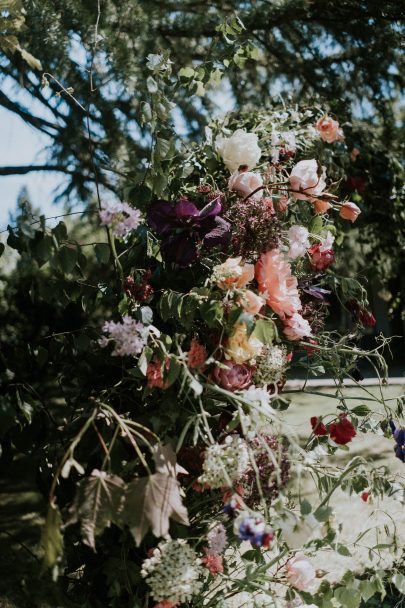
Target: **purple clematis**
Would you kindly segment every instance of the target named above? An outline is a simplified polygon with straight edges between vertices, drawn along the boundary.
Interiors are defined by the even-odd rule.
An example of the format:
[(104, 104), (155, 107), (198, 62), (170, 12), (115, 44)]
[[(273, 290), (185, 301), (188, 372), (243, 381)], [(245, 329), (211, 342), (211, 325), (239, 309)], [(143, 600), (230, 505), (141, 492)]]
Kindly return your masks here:
[(403, 462), (405, 462), (405, 430), (395, 426), (394, 420), (390, 420), (389, 422), (393, 436), (396, 442), (394, 449), (396, 457), (400, 459)]
[(185, 267), (198, 260), (200, 248), (210, 249), (217, 246), (224, 247), (229, 243), (231, 234), (230, 224), (219, 216), (222, 206), (218, 197), (210, 202), (200, 211), (194, 203), (185, 198), (181, 198), (174, 203), (164, 200), (156, 200), (150, 204), (147, 214), (148, 225), (161, 237), (161, 252), (165, 261), (175, 263), (180, 266)]

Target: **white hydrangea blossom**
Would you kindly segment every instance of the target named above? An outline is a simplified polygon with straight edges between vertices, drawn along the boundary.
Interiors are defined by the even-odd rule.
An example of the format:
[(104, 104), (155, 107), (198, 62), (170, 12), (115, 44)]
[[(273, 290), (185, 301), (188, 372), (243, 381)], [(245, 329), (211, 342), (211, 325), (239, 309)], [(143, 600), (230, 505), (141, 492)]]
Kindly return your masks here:
[(217, 151), (222, 158), (226, 166), (232, 173), (240, 167), (244, 165), (251, 169), (255, 167), (259, 161), (261, 156), (261, 150), (258, 144), (258, 136), (254, 133), (249, 133), (242, 129), (237, 129), (230, 137), (218, 136), (215, 143)]
[(198, 481), (203, 484), (207, 484), (211, 488), (215, 488), (228, 487), (243, 474), (249, 463), (249, 454), (246, 442), (237, 435), (227, 436), (223, 444), (212, 444), (206, 449), (203, 467), (203, 472)]
[(221, 554), (224, 550), (228, 543), (226, 529), (222, 523), (218, 523), (209, 531), (207, 535), (208, 544), (207, 555), (216, 555)]
[(141, 574), (145, 579), (150, 588), (153, 599), (158, 602), (165, 600), (175, 603), (189, 602), (201, 589), (202, 583), (199, 579), (203, 572), (200, 561), (195, 552), (184, 539), (170, 539), (160, 543), (154, 550), (152, 557), (145, 560), (142, 565)]
[(137, 355), (141, 353), (146, 343), (149, 334), (150, 328), (137, 321), (128, 315), (125, 315), (122, 322), (106, 321), (102, 328), (103, 332), (108, 336), (103, 336), (99, 341), (100, 347), (105, 347), (113, 340), (115, 345), (112, 356), (120, 356)]
[(289, 247), (288, 256), (292, 259), (296, 259), (305, 255), (307, 250), (310, 245), (309, 238), (309, 233), (307, 229), (303, 226), (298, 225), (294, 225), (289, 228), (288, 233)]
[(141, 220), (141, 213), (138, 209), (131, 207), (127, 202), (112, 201), (107, 202), (103, 202), (99, 213), (101, 224), (110, 227), (114, 235), (118, 237), (125, 237), (130, 232), (137, 229), (139, 227)]

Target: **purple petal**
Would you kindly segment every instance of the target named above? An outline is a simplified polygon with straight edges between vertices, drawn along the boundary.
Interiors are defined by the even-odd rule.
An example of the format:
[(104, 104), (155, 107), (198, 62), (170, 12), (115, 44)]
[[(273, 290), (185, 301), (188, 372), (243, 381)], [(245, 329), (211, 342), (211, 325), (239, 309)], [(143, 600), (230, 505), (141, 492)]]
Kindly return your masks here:
[(173, 205), (169, 202), (165, 200), (156, 200), (151, 203), (147, 211), (147, 220), (150, 227), (160, 235), (164, 235), (170, 232), (176, 224), (176, 217)]
[(303, 291), (308, 294), (318, 299), (326, 301), (325, 300), (325, 295), (329, 294), (332, 292), (331, 291), (321, 288), (314, 286), (307, 286), (302, 288)]
[(218, 215), (221, 211), (222, 209), (222, 205), (220, 201), (220, 196), (218, 196), (218, 197), (209, 202), (201, 211), (200, 214), (200, 218), (203, 219), (210, 217), (214, 217)]
[(202, 234), (205, 232), (203, 239), (203, 245), (209, 249), (218, 246), (224, 247), (230, 242), (231, 234), (231, 229), (230, 224), (220, 217), (214, 218), (206, 218), (214, 221), (209, 222), (206, 220), (203, 227)]
[(161, 250), (162, 256), (166, 262), (171, 262), (183, 267), (190, 265), (198, 259), (198, 255), (196, 243), (194, 239), (188, 236), (183, 233), (183, 234), (174, 235), (164, 240), (161, 245)]
[(175, 207), (175, 213), (178, 219), (184, 219), (192, 217), (199, 217), (199, 211), (195, 204), (188, 200), (183, 198), (176, 202)]

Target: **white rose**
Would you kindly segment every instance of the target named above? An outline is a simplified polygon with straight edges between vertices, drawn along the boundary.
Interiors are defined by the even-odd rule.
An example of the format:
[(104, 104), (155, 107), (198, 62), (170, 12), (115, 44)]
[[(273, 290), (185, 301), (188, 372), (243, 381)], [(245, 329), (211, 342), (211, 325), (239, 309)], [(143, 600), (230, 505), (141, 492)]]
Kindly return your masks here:
[(306, 556), (302, 553), (298, 553), (286, 563), (286, 576), (290, 585), (301, 591), (314, 592), (317, 586), (316, 573), (314, 566)]
[(218, 136), (215, 143), (217, 152), (219, 153), (228, 169), (232, 172), (236, 171), (239, 167), (245, 165), (249, 168), (255, 167), (261, 156), (261, 150), (258, 144), (258, 136), (253, 133), (248, 133), (243, 129), (238, 129), (229, 137)]
[(231, 191), (236, 191), (244, 197), (248, 197), (253, 192), (259, 188), (262, 188), (249, 197), (254, 200), (260, 200), (263, 196), (263, 180), (260, 174), (258, 173), (247, 171), (235, 171), (231, 176), (228, 182), (228, 186)]
[(318, 170), (317, 162), (314, 158), (310, 160), (299, 161), (293, 168), (290, 175), (290, 184), (293, 191), (292, 194), (297, 200), (311, 200), (322, 193), (326, 186), (325, 177), (325, 172), (323, 172), (321, 176), (318, 176), (317, 170)]

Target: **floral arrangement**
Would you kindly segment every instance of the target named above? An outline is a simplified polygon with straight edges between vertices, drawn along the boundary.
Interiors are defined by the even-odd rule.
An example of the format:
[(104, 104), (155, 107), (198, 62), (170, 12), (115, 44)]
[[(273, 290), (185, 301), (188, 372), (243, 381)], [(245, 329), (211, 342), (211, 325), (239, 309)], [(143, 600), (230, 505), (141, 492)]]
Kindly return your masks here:
[[(383, 377), (386, 371), (380, 345), (368, 353), (360, 347), (362, 328), (375, 324), (363, 287), (356, 280), (343, 278), (333, 270), (343, 240), (342, 223), (356, 221), (361, 209), (353, 202), (339, 199), (339, 182), (331, 180), (327, 169), (336, 148), (346, 153), (343, 131), (336, 119), (308, 108), (230, 116), (207, 129), (205, 141), (175, 155), (167, 173), (166, 197), (153, 200), (141, 212), (127, 203), (103, 203), (99, 219), (120, 247), (115, 261), (122, 278), (122, 296), (113, 319), (105, 319), (95, 349), (104, 349), (113, 368), (121, 371), (94, 399), (94, 408), (68, 449), (54, 478), (44, 543), (49, 557), (49, 530), (59, 524), (58, 482), (74, 474), (82, 478), (65, 525), (80, 524), (82, 542), (96, 551), (107, 528), (114, 524), (130, 544), (132, 576), (138, 581), (134, 607), (179, 608), (183, 606), (230, 607), (234, 598), (243, 606), (344, 606), (342, 598), (349, 588), (361, 598), (379, 585), (376, 577), (362, 587), (352, 574), (335, 591), (324, 576), (328, 573), (313, 564), (313, 556), (322, 548), (345, 555), (348, 550), (339, 543), (339, 527), (328, 501), (338, 487), (367, 501), (385, 492), (404, 496), (387, 473), (370, 469), (360, 456), (341, 469), (332, 456), (346, 449), (357, 435), (373, 430), (369, 409), (347, 405), (341, 389), (344, 377), (358, 378), (357, 359), (368, 358)], [(283, 419), (283, 410), (291, 406), (285, 380), (299, 367), (311, 375), (327, 372), (337, 380), (337, 406), (334, 412), (308, 420), (304, 445)], [(102, 456), (88, 458), (86, 473), (73, 454), (85, 433), (96, 422), (104, 427)], [(352, 313), (353, 331), (340, 336), (326, 324), (331, 298)], [(310, 474), (319, 487), (315, 505), (301, 495), (301, 479)], [(48, 565), (62, 562), (60, 545)], [(403, 459), (398, 430), (393, 422), (399, 458)], [(122, 275), (122, 266), (133, 270)]]

